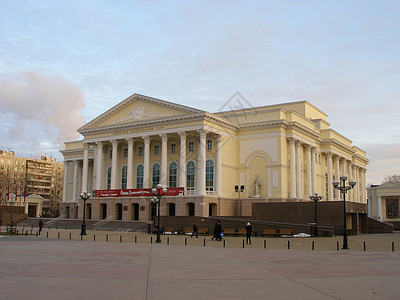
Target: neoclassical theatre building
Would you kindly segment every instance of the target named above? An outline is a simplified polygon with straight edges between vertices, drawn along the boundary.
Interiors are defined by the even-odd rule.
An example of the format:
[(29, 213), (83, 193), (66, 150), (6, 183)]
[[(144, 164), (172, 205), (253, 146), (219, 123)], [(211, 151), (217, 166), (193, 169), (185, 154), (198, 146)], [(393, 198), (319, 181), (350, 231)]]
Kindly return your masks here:
[[(78, 195), (83, 191), (91, 192), (92, 196), (86, 203), (86, 218), (94, 220), (127, 220), (150, 221), (154, 212), (151, 189), (159, 184), (168, 187), (168, 194), (161, 199), (161, 216), (252, 216), (252, 203), (311, 201), (308, 196), (315, 192), (323, 196), (323, 201), (340, 201), (340, 194), (333, 189), (332, 181), (339, 178), (343, 173), (357, 181), (357, 186), (346, 195), (349, 201), (366, 204), (365, 177), (368, 162), (364, 150), (352, 145), (352, 141), (330, 128), (326, 114), (308, 102), (304, 101), (257, 107), (234, 109), (212, 113), (138, 94), (134, 94), (77, 130), (84, 139), (65, 143), (65, 148), (62, 152), (65, 166), (63, 200), (60, 206), (61, 215), (66, 218), (83, 218), (83, 202)], [(235, 186), (239, 186), (239, 191), (235, 191)]]

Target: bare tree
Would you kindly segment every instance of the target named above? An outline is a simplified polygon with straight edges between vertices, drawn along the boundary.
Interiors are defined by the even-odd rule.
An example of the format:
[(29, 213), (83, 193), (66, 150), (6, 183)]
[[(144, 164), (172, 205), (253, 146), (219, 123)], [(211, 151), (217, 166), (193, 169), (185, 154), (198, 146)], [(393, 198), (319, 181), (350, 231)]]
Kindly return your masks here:
[(393, 182), (400, 183), (400, 175), (392, 174), (394, 175), (390, 175), (386, 176), (382, 182), (382, 183), (389, 182)]

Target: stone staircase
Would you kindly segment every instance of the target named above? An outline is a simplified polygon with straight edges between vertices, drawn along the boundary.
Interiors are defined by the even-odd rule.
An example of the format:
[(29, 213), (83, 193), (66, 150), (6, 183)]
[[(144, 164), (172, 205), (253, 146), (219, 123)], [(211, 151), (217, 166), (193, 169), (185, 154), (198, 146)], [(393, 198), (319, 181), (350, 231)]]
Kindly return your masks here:
[[(146, 222), (134, 221), (107, 220), (104, 222), (95, 221), (91, 220), (85, 220), (87, 230), (113, 231), (124, 232), (147, 232), (148, 226)], [(50, 218), (42, 218), (44, 224), (44, 228), (50, 229), (80, 229), (82, 224), (82, 220), (78, 219), (68, 219), (58, 218), (54, 219)], [(17, 226), (27, 228), (38, 228), (40, 218), (28, 218), (19, 222), (18, 222)]]

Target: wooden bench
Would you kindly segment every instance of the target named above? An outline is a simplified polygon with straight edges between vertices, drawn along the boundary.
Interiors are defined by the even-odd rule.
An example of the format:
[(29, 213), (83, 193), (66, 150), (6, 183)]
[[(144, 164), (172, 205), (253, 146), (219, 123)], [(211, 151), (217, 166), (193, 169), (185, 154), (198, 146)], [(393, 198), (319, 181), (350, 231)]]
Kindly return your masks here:
[[(198, 228), (198, 234), (207, 234), (208, 236), (209, 232), (208, 228)], [(192, 234), (193, 232), (193, 228), (191, 227), (185, 227), (184, 232), (186, 234)]]
[(292, 235), (293, 233), (293, 229), (273, 229), (269, 228), (264, 230), (262, 234), (263, 235), (271, 235), (275, 236), (288, 235)]
[(163, 233), (169, 232), (167, 233), (171, 232), (173, 235), (175, 231), (175, 228), (173, 227), (167, 227), (163, 228)]
[(241, 229), (229, 228), (225, 228), (223, 231), (224, 235), (230, 234), (231, 235), (245, 235), (246, 233), (246, 229), (242, 228)]
[(235, 234), (235, 228), (224, 228), (223, 230), (223, 234), (226, 235), (230, 234), (233, 235)]

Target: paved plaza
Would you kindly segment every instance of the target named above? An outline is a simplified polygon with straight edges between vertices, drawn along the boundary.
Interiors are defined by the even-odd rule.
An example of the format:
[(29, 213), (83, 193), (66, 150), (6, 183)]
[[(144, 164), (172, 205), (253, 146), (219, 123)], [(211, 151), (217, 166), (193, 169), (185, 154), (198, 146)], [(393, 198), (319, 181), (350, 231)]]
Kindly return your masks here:
[[(162, 236), (162, 244), (154, 244), (155, 237), (147, 234), (108, 232), (89, 232), (81, 241), (78, 231), (45, 231), (39, 236), (0, 236), (0, 299), (144, 299), (148, 300), (165, 299), (400, 299), (400, 234), (349, 236), (350, 250), (341, 250), (342, 237), (318, 238), (253, 238), (252, 244), (243, 247), (243, 237), (226, 237), (225, 242), (210, 241), (212, 237)], [(313, 240), (315, 251), (311, 250)]]

